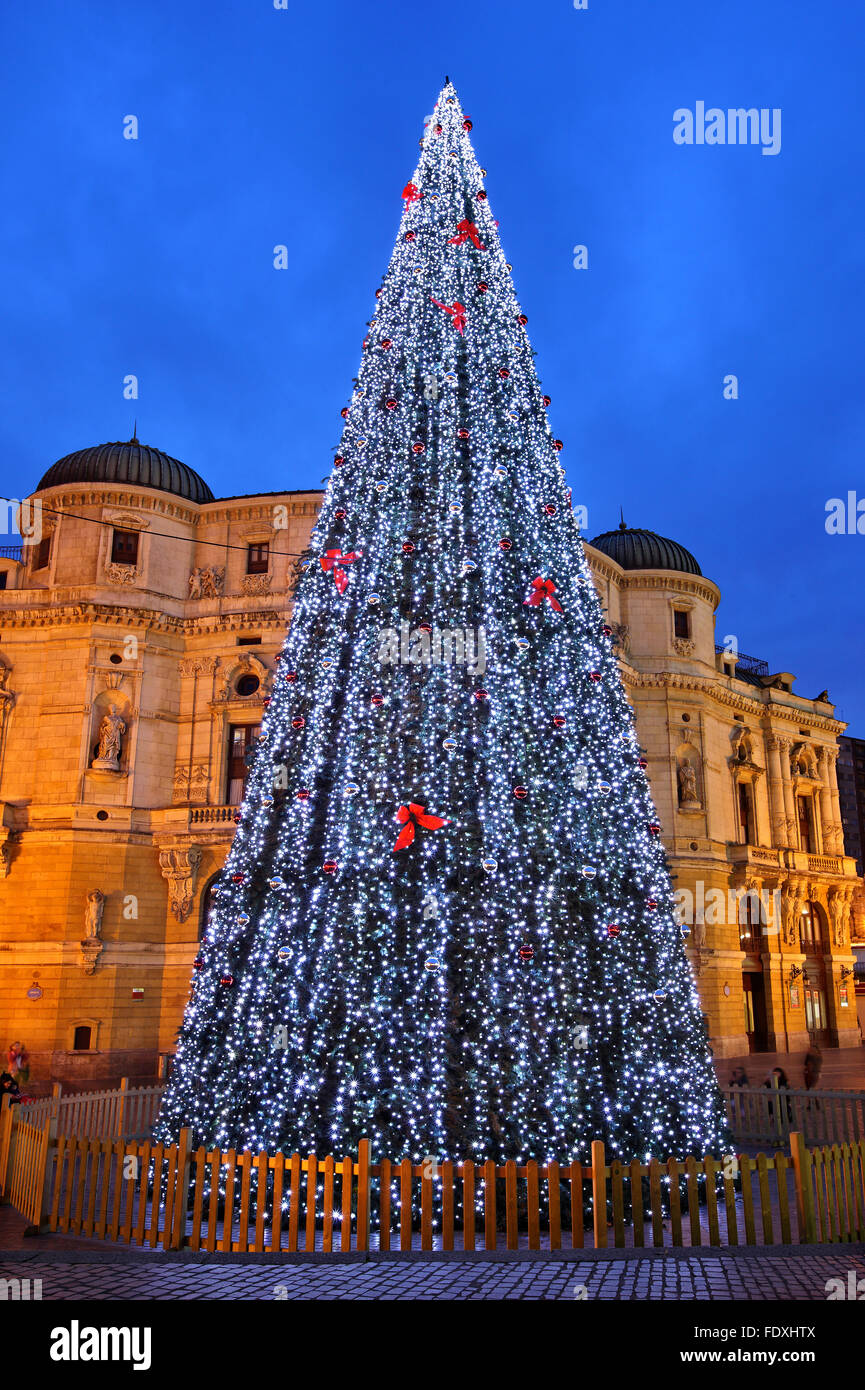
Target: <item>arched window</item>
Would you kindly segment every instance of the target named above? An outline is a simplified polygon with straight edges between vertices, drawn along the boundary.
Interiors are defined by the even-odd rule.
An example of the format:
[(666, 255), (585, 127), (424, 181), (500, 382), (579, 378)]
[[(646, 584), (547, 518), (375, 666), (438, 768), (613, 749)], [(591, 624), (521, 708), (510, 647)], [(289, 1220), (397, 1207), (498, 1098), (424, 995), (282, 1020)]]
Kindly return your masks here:
[(91, 1025), (77, 1025), (74, 1031), (73, 1040), (73, 1050), (78, 1051), (91, 1050), (91, 1044), (92, 1032)]
[(219, 875), (215, 875), (207, 884), (201, 896), (200, 904), (199, 927), (198, 937), (200, 941), (204, 938), (210, 915), (215, 905)]

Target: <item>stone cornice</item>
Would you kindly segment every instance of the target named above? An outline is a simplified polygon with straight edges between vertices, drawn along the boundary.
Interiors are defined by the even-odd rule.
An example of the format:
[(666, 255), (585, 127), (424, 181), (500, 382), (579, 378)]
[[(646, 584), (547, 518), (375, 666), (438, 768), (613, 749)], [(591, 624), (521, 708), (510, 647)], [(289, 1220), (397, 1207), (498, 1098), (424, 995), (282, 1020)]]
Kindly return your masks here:
[(794, 708), (786, 705), (755, 700), (710, 679), (684, 673), (667, 671), (655, 672), (640, 672), (620, 659), (620, 671), (625, 685), (634, 688), (669, 688), (701, 693), (720, 705), (749, 714), (756, 719), (762, 720), (768, 716), (798, 725), (806, 718), (812, 729), (819, 729), (836, 736), (846, 728), (846, 723), (815, 713), (812, 709)]
[[(87, 602), (12, 608), (6, 607), (0, 598), (0, 630), (23, 629), (79, 625), (87, 623), (130, 628), (147, 627), (159, 632), (174, 633), (185, 637), (266, 627), (286, 628), (287, 613), (270, 608), (255, 608), (256, 599), (289, 598), (288, 589), (263, 595), (244, 598), (244, 607), (220, 613), (190, 617), (169, 614), (157, 609), (128, 605)], [(244, 596), (234, 595), (227, 598), (238, 601)], [(188, 606), (183, 600), (177, 600), (178, 605)], [(17, 591), (9, 591), (10, 597)], [(49, 591), (28, 591), (44, 593)]]
[(84, 482), (43, 489), (32, 495), (39, 498), (48, 519), (55, 513), (74, 512), (81, 507), (107, 507), (134, 508), (180, 521), (196, 529), (221, 522), (248, 520), (272, 519), (275, 507), (284, 508), (289, 516), (315, 516), (325, 493), (320, 490), (266, 494), (256, 497), (232, 499), (216, 499), (212, 502), (198, 504), (160, 490), (102, 483)]

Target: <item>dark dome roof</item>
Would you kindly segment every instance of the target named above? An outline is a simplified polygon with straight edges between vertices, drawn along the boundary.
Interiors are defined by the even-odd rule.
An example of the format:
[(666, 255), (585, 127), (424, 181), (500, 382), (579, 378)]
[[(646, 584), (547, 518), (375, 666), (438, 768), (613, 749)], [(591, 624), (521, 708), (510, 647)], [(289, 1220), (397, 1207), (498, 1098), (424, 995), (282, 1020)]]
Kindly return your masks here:
[(604, 553), (626, 570), (643, 569), (665, 569), (701, 576), (701, 570), (694, 556), (678, 543), (647, 530), (628, 528), (623, 521), (617, 529), (601, 534), (588, 543)]
[(39, 482), (36, 491), (66, 483), (89, 482), (123, 483), (163, 490), (197, 503), (214, 501), (213, 494), (205, 482), (194, 470), (159, 450), (141, 444), (134, 437), (131, 441), (110, 443), (83, 449), (65, 456), (51, 466)]

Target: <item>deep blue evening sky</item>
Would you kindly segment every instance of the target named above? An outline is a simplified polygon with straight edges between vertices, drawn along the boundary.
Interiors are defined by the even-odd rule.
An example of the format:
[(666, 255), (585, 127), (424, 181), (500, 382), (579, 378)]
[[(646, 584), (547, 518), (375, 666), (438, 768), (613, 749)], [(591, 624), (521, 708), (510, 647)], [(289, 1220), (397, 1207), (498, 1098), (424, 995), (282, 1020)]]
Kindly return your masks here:
[[(145, 0), (132, 4), (44, 1), (7, 9), (0, 24), (3, 331), (2, 489), (20, 497), (61, 454), (132, 433), (194, 466), (218, 495), (317, 486), (329, 468), (374, 294), (389, 257), (424, 118), (448, 72), (459, 90), (523, 307), (575, 499), (589, 507), (589, 537), (625, 519), (681, 540), (724, 592), (717, 634), (736, 633), (741, 649), (797, 674), (802, 695), (827, 688), (854, 732), (865, 737), (863, 610), (865, 536), (827, 536), (825, 501), (865, 487), (863, 472), (863, 151), (861, 85), (865, 20), (860, 7), (773, 0), (684, 5), (678, 0), (591, 0), (583, 13), (568, 0), (304, 4), (277, 12), (271, 0)], [(782, 108), (782, 152), (773, 158), (756, 147), (676, 146), (672, 112), (703, 100), (707, 106)], [(739, 375), (740, 400), (722, 399), (724, 374)], [(291, 269), (273, 270), (274, 244), (289, 245)], [(122, 378), (139, 376), (140, 400), (123, 401)], [(572, 268), (574, 244), (589, 245), (589, 270)], [(121, 138), (125, 115), (139, 116), (140, 139)]]

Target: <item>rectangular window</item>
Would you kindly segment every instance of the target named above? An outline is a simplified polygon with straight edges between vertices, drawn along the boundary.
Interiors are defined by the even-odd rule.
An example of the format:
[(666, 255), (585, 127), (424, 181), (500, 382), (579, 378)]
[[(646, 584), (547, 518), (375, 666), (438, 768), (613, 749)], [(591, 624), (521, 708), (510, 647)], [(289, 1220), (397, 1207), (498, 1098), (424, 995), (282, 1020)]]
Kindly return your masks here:
[(47, 567), (49, 563), (51, 551), (51, 536), (46, 536), (41, 540), (36, 548), (34, 557), (33, 566), (33, 570), (39, 570)]
[(7, 587), (8, 571), (4, 571), (0, 572), (0, 591), (5, 590)]
[(739, 819), (740, 823), (740, 843), (748, 845), (756, 843), (753, 836), (753, 804), (751, 794), (751, 788), (747, 782), (739, 782), (738, 787)]
[(263, 574), (268, 572), (269, 566), (269, 542), (262, 543), (248, 546), (247, 565), (246, 574)]
[(237, 646), (246, 646), (261, 645), (261, 636), (243, 636), (237, 638)]
[(138, 557), (139, 533), (135, 531), (122, 530), (115, 528), (113, 533), (111, 559), (112, 563), (136, 565)]
[(811, 814), (810, 797), (798, 796), (797, 800), (798, 806), (798, 818), (800, 841), (800, 848), (806, 852), (812, 852), (813, 840), (813, 832)]
[(230, 725), (229, 730), (226, 805), (239, 805), (242, 801), (254, 744), (260, 732), (260, 725)]
[(674, 612), (674, 632), (676, 637), (686, 639), (690, 637), (690, 615), (688, 611), (675, 609)]

